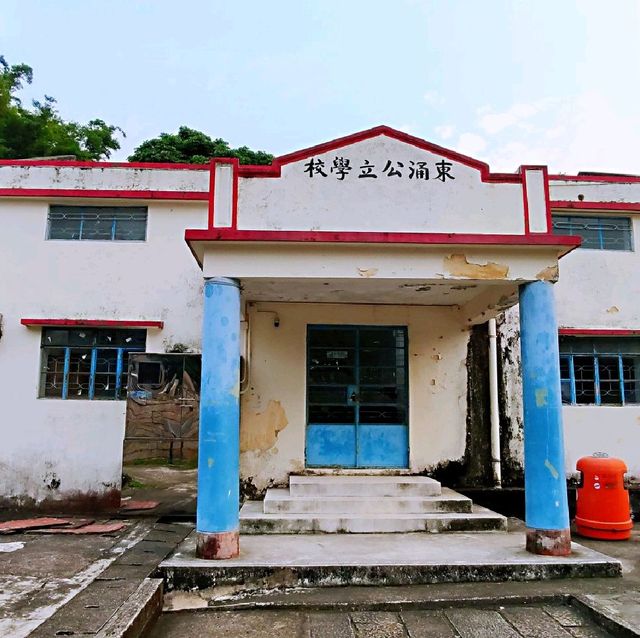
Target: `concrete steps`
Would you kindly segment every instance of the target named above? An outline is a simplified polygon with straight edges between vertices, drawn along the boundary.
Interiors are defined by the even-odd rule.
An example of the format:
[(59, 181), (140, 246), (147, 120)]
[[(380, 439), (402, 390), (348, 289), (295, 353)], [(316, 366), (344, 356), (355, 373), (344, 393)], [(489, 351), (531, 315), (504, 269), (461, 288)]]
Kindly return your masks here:
[(263, 501), (247, 501), (240, 510), (240, 532), (246, 534), (349, 533), (382, 533), (466, 531), (506, 531), (506, 518), (482, 507), (474, 506), (471, 500), (450, 489), (442, 488), (438, 482), (426, 477), (404, 476), (290, 476), (290, 489), (269, 489)]
[(467, 513), (472, 511), (472, 500), (446, 488), (437, 496), (362, 496), (358, 497), (340, 496), (294, 496), (289, 489), (269, 489), (263, 503), (264, 512), (270, 514), (281, 513), (315, 514), (342, 514), (346, 513), (359, 514), (411, 514), (437, 512), (452, 512)]
[(316, 497), (327, 496), (368, 497), (425, 496), (439, 496), (441, 492), (441, 484), (437, 481), (428, 477), (416, 476), (388, 475), (349, 475), (307, 476), (291, 475), (290, 480), (290, 491), (292, 496), (311, 496)]

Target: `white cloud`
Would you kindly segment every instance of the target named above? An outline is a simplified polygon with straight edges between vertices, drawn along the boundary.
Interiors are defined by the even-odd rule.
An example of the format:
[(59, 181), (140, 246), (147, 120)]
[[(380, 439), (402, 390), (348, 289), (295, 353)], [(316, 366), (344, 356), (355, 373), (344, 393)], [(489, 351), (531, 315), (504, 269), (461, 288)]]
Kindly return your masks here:
[(447, 140), (453, 137), (456, 131), (455, 126), (448, 124), (444, 125), (436, 126), (435, 131), (439, 138), (443, 140)]
[(528, 128), (531, 126), (525, 122), (554, 103), (554, 100), (547, 99), (543, 99), (532, 103), (519, 103), (513, 104), (507, 111), (497, 112), (493, 111), (490, 107), (483, 107), (478, 110), (480, 127), (485, 133), (492, 134), (498, 133), (507, 128), (517, 125), (523, 128)]
[[(581, 170), (591, 170), (640, 174), (640, 157), (636, 151), (640, 146), (640, 119), (630, 104), (628, 109), (614, 97), (610, 98), (597, 92), (586, 92), (570, 98), (543, 100), (528, 105), (516, 104), (502, 113), (489, 110), (478, 117), (478, 128), (486, 134), (481, 139), (486, 142), (482, 158), (489, 163), (493, 171), (512, 171), (522, 164), (546, 164), (552, 172), (576, 173)], [(463, 140), (461, 135), (460, 146), (464, 143), (473, 145), (474, 139)]]
[(475, 156), (486, 148), (487, 144), (486, 140), (478, 134), (466, 132), (460, 135), (456, 146), (456, 150), (464, 154), (471, 156)]

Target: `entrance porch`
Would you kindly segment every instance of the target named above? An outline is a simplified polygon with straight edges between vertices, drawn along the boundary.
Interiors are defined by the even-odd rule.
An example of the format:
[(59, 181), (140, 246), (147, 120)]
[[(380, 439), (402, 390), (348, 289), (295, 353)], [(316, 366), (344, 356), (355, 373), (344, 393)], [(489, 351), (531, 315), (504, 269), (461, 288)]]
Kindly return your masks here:
[[(504, 529), (505, 520), (495, 513), (450, 501), (450, 511), (439, 493), (429, 502), (371, 499), (370, 517), (358, 515), (360, 504), (373, 496), (370, 483), (362, 486), (361, 498), (335, 503), (333, 512), (322, 511), (327, 499), (278, 501), (274, 486), (286, 491), (291, 476), (322, 471), (339, 475), (344, 472), (426, 475), (464, 456), (467, 437), (468, 351), (471, 327), (487, 321), (533, 289), (535, 303), (522, 307), (523, 322), (533, 323), (546, 340), (544, 360), (552, 359), (556, 330), (549, 277), (554, 277), (558, 247), (433, 247), (418, 249), (412, 246), (356, 247), (275, 244), (269, 247), (237, 242), (202, 246), (205, 275), (224, 271), (232, 276), (206, 278), (203, 365), (203, 380), (199, 484), (199, 517), (209, 517), (225, 508), (235, 529), (201, 536), (205, 544), (212, 538), (231, 543), (225, 552), (235, 554), (239, 532), (385, 531)], [(557, 549), (557, 532), (561, 532), (562, 553), (568, 551), (568, 516), (563, 481), (552, 487), (566, 516), (553, 531), (553, 552)], [(238, 518), (236, 500), (230, 507), (226, 494), (234, 493), (233, 471), (248, 493), (253, 490), (258, 502), (247, 502)], [(217, 431), (202, 439), (207, 409), (215, 410)], [(231, 419), (238, 419), (237, 440), (228, 425)], [(555, 434), (556, 452), (561, 454), (561, 439)], [(532, 528), (531, 544), (539, 531), (547, 527)], [(205, 493), (217, 500), (207, 504)], [(268, 511), (281, 506), (289, 511)], [(559, 401), (552, 390), (546, 394)], [(563, 467), (558, 459), (549, 463)]]
[[(527, 497), (527, 548), (534, 553), (565, 555), (571, 551), (563, 453), (557, 332), (552, 284), (558, 277), (558, 258), (576, 246), (576, 240), (551, 233), (546, 168), (525, 166), (515, 175), (492, 175), (485, 164), (382, 127), (274, 160), (271, 168), (239, 167), (234, 161), (213, 161), (209, 229), (187, 231), (186, 238), (205, 278), (199, 456), (197, 555), (204, 558), (232, 558), (239, 553), (239, 483), (259, 500), (270, 487), (286, 488), (290, 477), (316, 471), (404, 473), (426, 476), (461, 460), (466, 453), (469, 384), (468, 363), (471, 331), (511, 306), (520, 303), (524, 398), (525, 486)], [(328, 173), (336, 152), (363, 166), (433, 167), (433, 171), (395, 171), (393, 175)], [(488, 463), (495, 462), (494, 445)]]

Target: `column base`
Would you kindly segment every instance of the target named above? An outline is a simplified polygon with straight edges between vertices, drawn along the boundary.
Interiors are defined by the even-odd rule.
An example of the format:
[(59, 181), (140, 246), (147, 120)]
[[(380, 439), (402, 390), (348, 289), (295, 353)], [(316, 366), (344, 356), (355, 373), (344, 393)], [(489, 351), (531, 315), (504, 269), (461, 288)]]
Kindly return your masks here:
[(216, 560), (235, 558), (239, 555), (239, 531), (235, 531), (214, 533), (197, 532), (196, 543), (196, 558)]
[(547, 530), (527, 529), (526, 536), (526, 550), (534, 554), (554, 556), (566, 556), (571, 554), (571, 537), (569, 529), (559, 530)]

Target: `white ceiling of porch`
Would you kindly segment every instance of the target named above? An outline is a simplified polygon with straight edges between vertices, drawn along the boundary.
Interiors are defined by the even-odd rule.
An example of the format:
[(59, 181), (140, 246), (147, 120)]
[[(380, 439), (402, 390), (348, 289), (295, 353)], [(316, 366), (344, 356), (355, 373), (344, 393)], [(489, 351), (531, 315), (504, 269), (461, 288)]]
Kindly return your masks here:
[(493, 287), (491, 283), (484, 281), (446, 281), (430, 280), (424, 281), (393, 279), (377, 279), (365, 271), (361, 279), (291, 279), (243, 278), (241, 282), (244, 298), (249, 301), (315, 302), (320, 303), (358, 303), (443, 306), (463, 306), (483, 291)]

